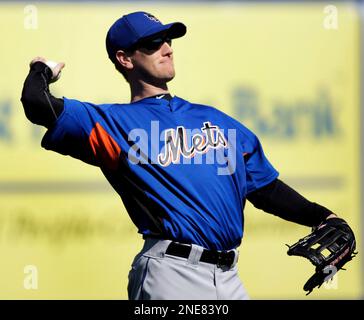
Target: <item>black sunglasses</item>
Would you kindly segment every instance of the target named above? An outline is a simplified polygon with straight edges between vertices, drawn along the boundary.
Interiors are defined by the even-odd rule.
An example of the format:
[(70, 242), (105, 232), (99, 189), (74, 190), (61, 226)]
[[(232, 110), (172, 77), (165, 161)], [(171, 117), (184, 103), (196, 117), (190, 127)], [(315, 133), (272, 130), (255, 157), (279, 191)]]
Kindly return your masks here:
[(163, 37), (160, 37), (146, 40), (139, 42), (135, 47), (135, 49), (143, 49), (141, 48), (151, 51), (156, 51), (166, 42), (170, 47), (172, 43), (172, 39), (166, 36)]

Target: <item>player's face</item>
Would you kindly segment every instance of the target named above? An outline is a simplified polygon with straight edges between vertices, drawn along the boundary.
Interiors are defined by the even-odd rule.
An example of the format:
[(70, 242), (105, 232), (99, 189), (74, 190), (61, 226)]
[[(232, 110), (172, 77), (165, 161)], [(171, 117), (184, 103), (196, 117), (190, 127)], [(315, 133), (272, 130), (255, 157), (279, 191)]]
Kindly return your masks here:
[(158, 39), (153, 43), (146, 43), (145, 46), (139, 47), (131, 56), (133, 64), (133, 71), (136, 77), (149, 83), (156, 84), (163, 84), (173, 79), (175, 75), (175, 72), (173, 60), (173, 51), (171, 47), (171, 39)]

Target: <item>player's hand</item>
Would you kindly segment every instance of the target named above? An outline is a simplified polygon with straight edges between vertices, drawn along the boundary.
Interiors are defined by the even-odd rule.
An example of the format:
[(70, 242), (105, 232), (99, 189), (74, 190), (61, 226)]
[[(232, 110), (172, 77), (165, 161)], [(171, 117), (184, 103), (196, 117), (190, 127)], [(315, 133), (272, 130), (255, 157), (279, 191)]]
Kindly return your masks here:
[(339, 217), (335, 214), (334, 213), (330, 214), (327, 218), (326, 216), (326, 219), (319, 224), (320, 225), (314, 226), (312, 227), (312, 231), (314, 231), (321, 228), (326, 222), (328, 220), (332, 218), (337, 218)]
[(333, 218), (337, 218), (339, 217), (335, 214), (333, 213), (329, 215), (326, 219), (326, 220), (329, 219)]
[(50, 61), (43, 57), (38, 57), (40, 56), (36, 57), (30, 62), (30, 66), (35, 63), (40, 61), (48, 65), (48, 66), (52, 71), (53, 75), (51, 81), (52, 82), (54, 82), (58, 80), (59, 79), (61, 70), (65, 67), (65, 63), (61, 62), (56, 64), (53, 63), (55, 62)]

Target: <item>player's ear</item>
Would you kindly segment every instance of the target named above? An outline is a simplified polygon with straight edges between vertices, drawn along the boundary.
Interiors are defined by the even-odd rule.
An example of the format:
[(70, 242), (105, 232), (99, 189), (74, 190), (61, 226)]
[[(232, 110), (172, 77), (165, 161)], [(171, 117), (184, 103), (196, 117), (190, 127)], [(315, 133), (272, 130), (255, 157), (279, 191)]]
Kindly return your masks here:
[(118, 50), (116, 53), (116, 58), (122, 66), (126, 69), (131, 69), (133, 68), (133, 64), (130, 55), (126, 54), (128, 53), (122, 50)]

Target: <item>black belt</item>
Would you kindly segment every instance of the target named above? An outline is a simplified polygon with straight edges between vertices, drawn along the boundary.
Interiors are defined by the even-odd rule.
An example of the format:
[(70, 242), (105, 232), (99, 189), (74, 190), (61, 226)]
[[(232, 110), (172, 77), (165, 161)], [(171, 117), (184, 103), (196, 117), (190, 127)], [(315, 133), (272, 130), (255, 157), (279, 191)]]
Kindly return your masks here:
[[(218, 265), (218, 267), (225, 266), (230, 268), (234, 264), (235, 258), (235, 251), (231, 250), (232, 251), (217, 251), (204, 249), (199, 261)], [(165, 253), (171, 255), (186, 258), (188, 258), (192, 247), (191, 245), (182, 244), (174, 242), (171, 242), (168, 247)]]

